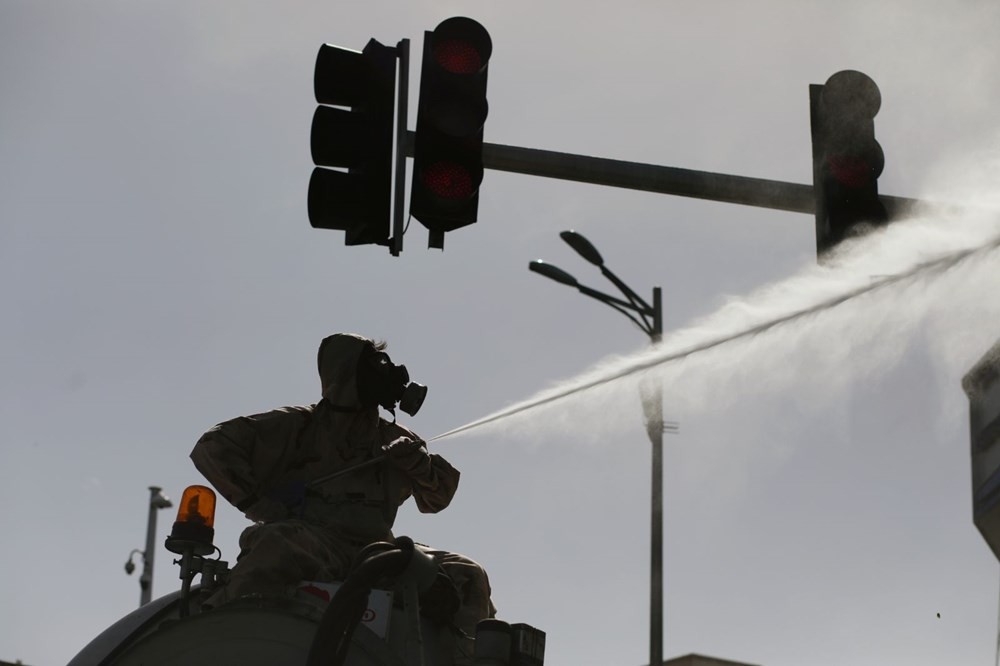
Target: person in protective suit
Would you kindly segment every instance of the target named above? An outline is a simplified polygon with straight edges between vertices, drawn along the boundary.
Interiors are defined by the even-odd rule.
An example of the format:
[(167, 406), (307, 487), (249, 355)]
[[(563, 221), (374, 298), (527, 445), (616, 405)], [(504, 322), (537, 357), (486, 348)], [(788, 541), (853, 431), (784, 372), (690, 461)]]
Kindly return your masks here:
[[(385, 351), (385, 344), (352, 334), (336, 334), (323, 339), (317, 355), (323, 398), (314, 405), (287, 407), (219, 423), (200, 438), (190, 455), (195, 465), (222, 496), (256, 522), (240, 535), (241, 552), (225, 586), (205, 602), (211, 607), (248, 594), (283, 596), (299, 581), (342, 581), (359, 550), (372, 542), (393, 540), (392, 528), (398, 507), (412, 495), (420, 512), (435, 513), (448, 506), (457, 488), (460, 473), (438, 454), (429, 454), (423, 441), (410, 430), (380, 417), (379, 405), (393, 411), (397, 404), (412, 415), (419, 407), (427, 388), (410, 383), (405, 366), (394, 365)], [(452, 621), (466, 636), (474, 636), (478, 620), (496, 616), (486, 570), (466, 556), (420, 547), (437, 562), (457, 591), (458, 607)], [(317, 483), (312, 482), (383, 455), (387, 460)]]

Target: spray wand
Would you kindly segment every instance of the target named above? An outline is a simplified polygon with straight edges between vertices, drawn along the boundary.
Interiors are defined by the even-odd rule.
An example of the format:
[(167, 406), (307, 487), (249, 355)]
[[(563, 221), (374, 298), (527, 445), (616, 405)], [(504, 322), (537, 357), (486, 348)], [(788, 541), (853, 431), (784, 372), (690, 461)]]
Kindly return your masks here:
[[(379, 464), (388, 459), (387, 453), (383, 453), (373, 458), (326, 475), (316, 478), (308, 483), (306, 487), (313, 487), (354, 472), (363, 469)], [(421, 445), (441, 438), (450, 433), (445, 433), (426, 440), (420, 440)]]

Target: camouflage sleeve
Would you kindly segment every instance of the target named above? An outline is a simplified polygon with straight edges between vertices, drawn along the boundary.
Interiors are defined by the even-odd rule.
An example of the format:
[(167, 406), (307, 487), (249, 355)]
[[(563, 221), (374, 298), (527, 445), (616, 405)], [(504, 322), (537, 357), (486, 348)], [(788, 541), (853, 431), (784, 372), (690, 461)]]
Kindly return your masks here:
[(260, 484), (254, 473), (252, 462), (257, 434), (245, 418), (241, 417), (215, 425), (199, 439), (190, 455), (195, 466), (217, 491), (232, 504), (243, 511), (254, 501)]
[(423, 513), (435, 513), (444, 509), (449, 505), (458, 487), (460, 472), (441, 456), (437, 454), (429, 454), (425, 474), (413, 477), (413, 495), (419, 511)]
[[(420, 448), (424, 453), (415, 466), (405, 472), (412, 486), (412, 493), (418, 509), (421, 513), (435, 513), (441, 511), (450, 504), (459, 484), (460, 472), (439, 454), (428, 454), (425, 445)], [(383, 423), (383, 437), (386, 443), (397, 437), (404, 436), (420, 441), (420, 436), (395, 423)], [(401, 501), (405, 499), (409, 493), (404, 493)]]

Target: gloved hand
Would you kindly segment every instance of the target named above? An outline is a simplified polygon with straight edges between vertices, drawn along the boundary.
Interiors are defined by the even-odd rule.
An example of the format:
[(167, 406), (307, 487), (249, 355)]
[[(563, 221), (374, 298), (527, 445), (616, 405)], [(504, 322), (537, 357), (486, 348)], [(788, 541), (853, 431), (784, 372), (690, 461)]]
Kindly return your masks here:
[(424, 441), (403, 436), (389, 443), (384, 449), (389, 462), (398, 469), (411, 478), (420, 478), (428, 473), (430, 466), (430, 459)]

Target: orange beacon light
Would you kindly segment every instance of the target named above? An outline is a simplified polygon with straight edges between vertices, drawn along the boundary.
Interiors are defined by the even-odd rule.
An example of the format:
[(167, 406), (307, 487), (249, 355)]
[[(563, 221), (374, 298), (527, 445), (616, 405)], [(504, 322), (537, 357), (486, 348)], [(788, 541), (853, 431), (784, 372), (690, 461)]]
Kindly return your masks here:
[(206, 555), (211, 553), (216, 549), (213, 543), (214, 535), (214, 522), (216, 503), (216, 495), (212, 489), (201, 485), (193, 485), (186, 488), (179, 504), (177, 516), (165, 545), (167, 549), (175, 553), (181, 554), (190, 549), (195, 555)]

